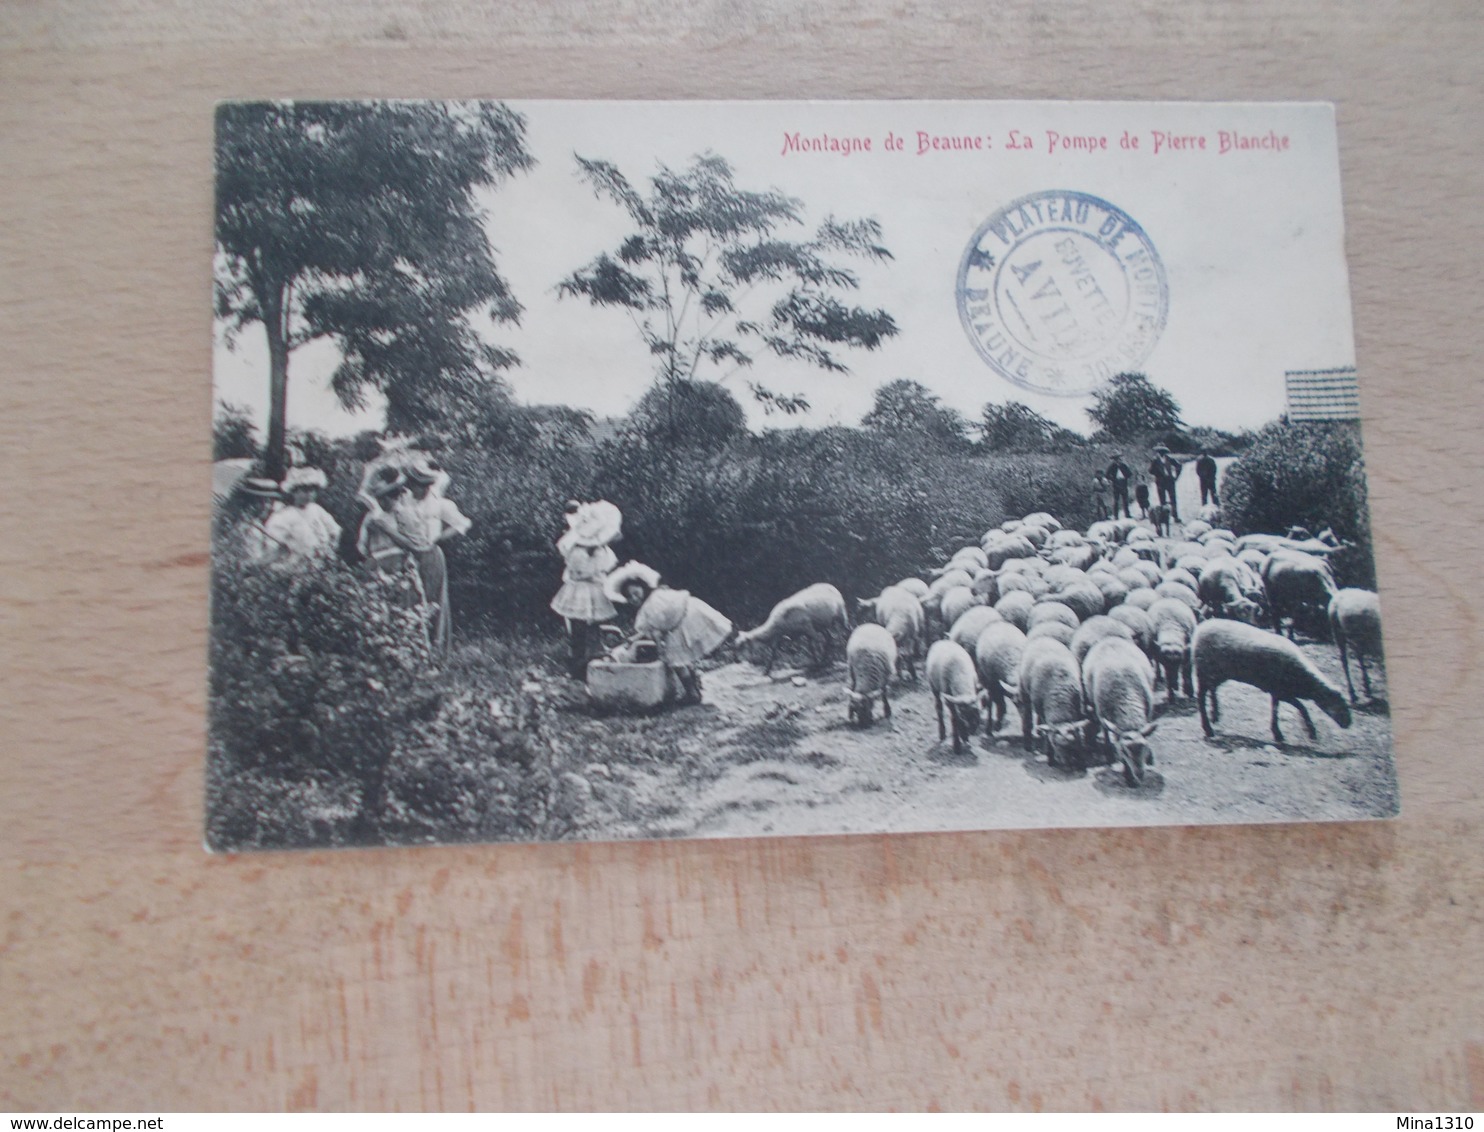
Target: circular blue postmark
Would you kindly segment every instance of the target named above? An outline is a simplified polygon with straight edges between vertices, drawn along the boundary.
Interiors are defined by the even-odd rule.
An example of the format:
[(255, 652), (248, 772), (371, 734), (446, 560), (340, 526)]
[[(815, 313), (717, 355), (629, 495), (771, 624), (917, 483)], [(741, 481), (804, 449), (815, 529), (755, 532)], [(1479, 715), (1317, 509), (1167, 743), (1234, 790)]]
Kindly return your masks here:
[(1026, 195), (999, 209), (973, 234), (958, 269), (956, 296), (961, 321), (974, 347), (987, 364), (1012, 383), (1035, 392), (1066, 396), (1087, 395), (1116, 373), (1138, 368), (1153, 350), (1165, 326), (1170, 301), (1164, 265), (1145, 232), (1125, 211), (1087, 193), (1056, 190)]

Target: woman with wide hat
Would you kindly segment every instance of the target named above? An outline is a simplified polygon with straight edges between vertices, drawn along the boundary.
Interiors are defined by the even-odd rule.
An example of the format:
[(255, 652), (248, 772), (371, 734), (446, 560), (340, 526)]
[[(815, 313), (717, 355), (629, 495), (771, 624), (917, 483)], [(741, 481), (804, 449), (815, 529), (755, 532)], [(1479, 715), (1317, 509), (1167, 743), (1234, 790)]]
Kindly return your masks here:
[(550, 608), (565, 620), (570, 644), (569, 673), (574, 679), (583, 680), (597, 640), (597, 626), (615, 617), (617, 610), (604, 591), (603, 581), (618, 562), (610, 544), (620, 536), (622, 517), (619, 508), (604, 500), (584, 504), (573, 500), (567, 504), (565, 515), (568, 529), (556, 543), (565, 563), (561, 588), (550, 603)]
[(714, 651), (733, 634), (733, 625), (727, 618), (703, 601), (686, 592), (663, 585), (657, 571), (642, 563), (631, 561), (613, 570), (604, 581), (603, 589), (609, 600), (629, 604), (636, 609), (634, 635), (653, 639), (659, 648), (661, 658), (680, 685), (683, 704), (699, 704), (702, 698), (701, 679), (696, 667), (700, 660)]

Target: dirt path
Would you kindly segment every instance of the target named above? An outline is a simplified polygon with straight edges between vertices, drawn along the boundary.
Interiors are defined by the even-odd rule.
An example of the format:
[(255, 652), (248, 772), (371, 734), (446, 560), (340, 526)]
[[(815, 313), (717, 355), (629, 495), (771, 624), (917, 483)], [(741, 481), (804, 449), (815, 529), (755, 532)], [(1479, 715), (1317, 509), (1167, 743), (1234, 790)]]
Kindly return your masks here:
[[(588, 836), (737, 836), (886, 831), (1356, 819), (1387, 815), (1395, 809), (1389, 720), (1382, 700), (1356, 713), (1350, 730), (1343, 730), (1314, 708), (1319, 739), (1311, 741), (1293, 709), (1283, 710), (1284, 745), (1271, 740), (1268, 698), (1248, 686), (1226, 685), (1221, 692), (1222, 719), (1214, 739), (1204, 739), (1193, 701), (1181, 699), (1159, 711), (1160, 727), (1152, 741), (1156, 763), (1139, 789), (1125, 786), (1121, 770), (1104, 766), (1076, 772), (1054, 769), (1024, 748), (1013, 709), (1006, 729), (992, 740), (979, 734), (961, 755), (939, 740), (931, 697), (923, 687), (906, 684), (893, 695), (893, 718), (861, 731), (847, 725), (841, 666), (822, 674), (778, 671), (770, 679), (748, 664), (733, 664), (706, 674), (706, 705), (674, 711), (656, 722), (676, 755), (601, 771), (610, 791), (596, 791), (600, 804), (586, 830)], [(1333, 646), (1313, 642), (1304, 649), (1343, 688), (1343, 675)], [(1384, 697), (1384, 675), (1374, 689)]]
[[(1201, 502), (1199, 481), (1192, 460), (1183, 467), (1180, 475), (1176, 481), (1176, 505), (1182, 521), (1189, 521), (1197, 518), (1200, 514)], [(1215, 457), (1217, 468), (1217, 484), (1219, 493), (1221, 485), (1221, 480), (1230, 464), (1234, 463), (1237, 457)]]

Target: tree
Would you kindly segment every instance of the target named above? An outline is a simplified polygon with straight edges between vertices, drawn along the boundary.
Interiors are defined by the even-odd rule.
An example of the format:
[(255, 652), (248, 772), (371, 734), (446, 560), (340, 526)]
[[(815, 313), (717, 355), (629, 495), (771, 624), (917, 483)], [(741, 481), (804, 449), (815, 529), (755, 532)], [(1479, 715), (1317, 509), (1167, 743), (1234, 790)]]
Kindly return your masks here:
[(331, 378), (332, 388), (347, 408), (361, 407), (370, 389), (386, 395), (389, 427), (406, 429), (420, 424), (433, 388), (467, 394), (517, 358), (485, 342), (469, 319), (481, 312), (493, 323), (516, 321), (521, 310), (496, 268), (475, 194), (534, 164), (524, 149), (524, 120), (500, 103), (275, 103), (222, 104), (217, 113), (216, 310), (230, 343), (247, 324), (261, 323), (268, 339), (270, 398), (266, 461), (270, 476), (283, 472), (288, 363), (294, 349), (322, 336), (336, 341), (343, 359)]
[(876, 392), (874, 407), (862, 418), (862, 425), (868, 429), (894, 439), (924, 442), (944, 451), (960, 451), (968, 448), (967, 423), (958, 412), (941, 404), (938, 398), (920, 383), (907, 379), (898, 379), (879, 387)]
[(642, 437), (663, 447), (714, 448), (724, 447), (747, 432), (745, 414), (734, 396), (722, 386), (709, 382), (679, 380), (659, 383), (651, 387), (635, 406), (630, 418)]
[[(891, 259), (875, 220), (840, 221), (828, 216), (811, 235), (798, 237), (804, 224), (802, 203), (774, 189), (757, 192), (737, 188), (729, 163), (709, 152), (679, 172), (662, 165), (643, 194), (611, 163), (577, 157), (581, 176), (598, 195), (623, 207), (636, 228), (613, 253), (603, 253), (560, 283), (558, 293), (628, 310), (648, 351), (657, 359), (657, 380), (667, 384), (711, 378), (721, 381), (752, 365), (760, 349), (783, 359), (798, 359), (832, 372), (849, 372), (834, 352), (836, 347), (875, 348), (898, 329), (888, 312), (847, 305), (838, 294), (859, 288), (858, 276), (840, 262), (849, 258), (879, 263)], [(804, 396), (780, 394), (753, 381), (749, 389), (768, 412), (798, 413), (809, 408)]]
[(259, 454), (255, 427), (247, 410), (240, 406), (220, 401), (213, 425), (213, 460), (220, 460), (238, 458), (255, 459)]
[(1093, 393), (1093, 406), (1086, 410), (1088, 416), (1108, 439), (1119, 441), (1138, 439), (1144, 434), (1181, 428), (1180, 407), (1172, 395), (1152, 384), (1145, 375), (1136, 373), (1119, 373)]
[(993, 451), (1022, 452), (1036, 452), (1065, 449), (1076, 446), (1082, 439), (1078, 434), (1059, 425), (1022, 403), (1013, 401), (1002, 404), (986, 403), (979, 426), (983, 446)]

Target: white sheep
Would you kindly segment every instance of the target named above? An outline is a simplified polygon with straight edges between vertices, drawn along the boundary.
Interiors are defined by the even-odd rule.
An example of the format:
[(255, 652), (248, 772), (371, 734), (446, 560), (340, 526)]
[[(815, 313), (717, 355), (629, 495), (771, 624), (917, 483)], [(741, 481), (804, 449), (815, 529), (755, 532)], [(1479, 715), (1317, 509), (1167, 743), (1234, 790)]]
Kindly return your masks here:
[(777, 603), (764, 623), (754, 629), (739, 633), (735, 641), (740, 648), (760, 643), (767, 646), (767, 657), (764, 667), (765, 675), (770, 674), (781, 642), (786, 639), (805, 639), (822, 644), (817, 663), (826, 663), (834, 646), (834, 630), (842, 630), (841, 641), (851, 631), (844, 597), (836, 587), (827, 583), (816, 583)]
[(1146, 767), (1154, 762), (1147, 743), (1158, 724), (1152, 720), (1153, 706), (1152, 668), (1148, 659), (1132, 641), (1112, 637), (1100, 641), (1088, 652), (1083, 668), (1083, 684), (1093, 723), (1101, 733), (1112, 755), (1123, 763), (1127, 784), (1138, 787), (1143, 781)]
[(1158, 664), (1163, 667), (1168, 693), (1167, 702), (1173, 702), (1180, 679), (1183, 674), (1186, 695), (1193, 694), (1192, 675), (1191, 642), (1197, 628), (1197, 617), (1186, 604), (1174, 599), (1162, 598), (1149, 607), (1148, 614), (1154, 629), (1154, 645)]
[(1352, 703), (1358, 703), (1349, 667), (1348, 651), (1353, 649), (1362, 674), (1364, 690), (1368, 699), (1373, 695), (1366, 665), (1367, 654), (1378, 660), (1382, 657), (1382, 646), (1379, 601), (1376, 593), (1358, 588), (1346, 588), (1338, 591), (1330, 603), (1328, 613), (1332, 635), (1338, 647)]
[(1121, 605), (1128, 607), (1147, 611), (1159, 598), (1152, 588), (1146, 586), (1131, 589)]
[(1057, 592), (1055, 600), (1071, 608), (1078, 616), (1081, 621), (1106, 611), (1107, 602), (1099, 588), (1090, 582), (1083, 580)]
[(1134, 636), (1130, 628), (1118, 620), (1106, 615), (1098, 615), (1090, 618), (1077, 629), (1069, 645), (1079, 665), (1083, 665), (1088, 652), (1103, 640), (1114, 637), (1132, 641)]
[(1160, 600), (1175, 600), (1186, 606), (1194, 615), (1198, 616), (1202, 607), (1201, 599), (1195, 589), (1177, 581), (1162, 582), (1155, 587), (1155, 593)]
[(925, 623), (923, 607), (920, 601), (906, 590), (888, 586), (876, 599), (858, 600), (857, 604), (862, 614), (887, 630), (895, 640), (897, 663), (906, 669), (912, 680), (916, 681), (916, 660), (920, 655), (924, 641)]
[(1030, 611), (1027, 626), (1027, 631), (1045, 622), (1058, 621), (1075, 630), (1080, 624), (1082, 619), (1073, 608), (1057, 600), (1044, 600), (1036, 604)]
[(952, 626), (964, 612), (981, 603), (981, 599), (973, 593), (969, 586), (959, 586), (951, 589), (944, 593), (940, 602), (940, 618), (943, 625)]
[(933, 643), (928, 651), (925, 663), (927, 681), (934, 698), (940, 741), (947, 737), (944, 716), (945, 703), (952, 723), (953, 750), (960, 753), (963, 744), (978, 728), (985, 699), (979, 687), (974, 658), (962, 647), (953, 641), (941, 640)]
[(870, 726), (875, 695), (880, 695), (885, 719), (892, 718), (887, 689), (897, 667), (897, 644), (889, 631), (877, 624), (862, 624), (853, 631), (847, 643), (846, 656), (848, 678), (847, 691), (849, 695), (848, 715), (849, 721), (861, 727)]
[[(1012, 591), (1002, 594), (994, 607), (1003, 619), (1015, 625), (1023, 631), (1029, 629), (1029, 616), (1036, 603), (1033, 595), (1025, 591)], [(1002, 585), (1005, 579), (1001, 578)]]
[(1069, 646), (1075, 634), (1076, 630), (1061, 621), (1044, 621), (1029, 628), (1026, 635), (1028, 639), (1035, 639), (1047, 637)]
[(1249, 568), (1236, 558), (1227, 555), (1210, 560), (1198, 583), (1198, 591), (1206, 616), (1222, 617), (1256, 623), (1260, 614), (1260, 599), (1265, 595), (1260, 580)]
[(1008, 711), (1003, 685), (1016, 679), (1024, 650), (1027, 644), (1027, 636), (1019, 629), (1006, 621), (1000, 621), (984, 629), (974, 646), (976, 669), (988, 696), (989, 706), (986, 716), (986, 734), (991, 735), (1005, 720)]
[(926, 597), (929, 591), (929, 584), (922, 579), (915, 577), (909, 577), (895, 583), (896, 587), (906, 590), (919, 599)]
[(1279, 705), (1285, 702), (1298, 709), (1312, 740), (1318, 736), (1313, 721), (1301, 700), (1312, 700), (1343, 729), (1351, 726), (1351, 710), (1342, 693), (1323, 676), (1294, 643), (1277, 634), (1239, 622), (1217, 618), (1201, 624), (1194, 635), (1193, 650), (1198, 703), (1203, 730), (1208, 738), (1214, 735), (1213, 721), (1219, 722), (1218, 688), (1229, 679), (1255, 687), (1271, 696), (1271, 729), (1275, 742), (1284, 742), (1279, 725)]
[(1051, 639), (1028, 640), (1022, 656), (1016, 684), (1002, 683), (1003, 692), (1015, 699), (1022, 722), (1023, 738), (1029, 750), (1034, 738), (1043, 740), (1049, 765), (1071, 765), (1085, 745), (1091, 725), (1084, 716), (1080, 670), (1068, 647)]
[(977, 605), (967, 610), (954, 621), (948, 633), (948, 638), (971, 652), (981, 633), (992, 624), (1002, 620), (998, 612), (990, 606)]

